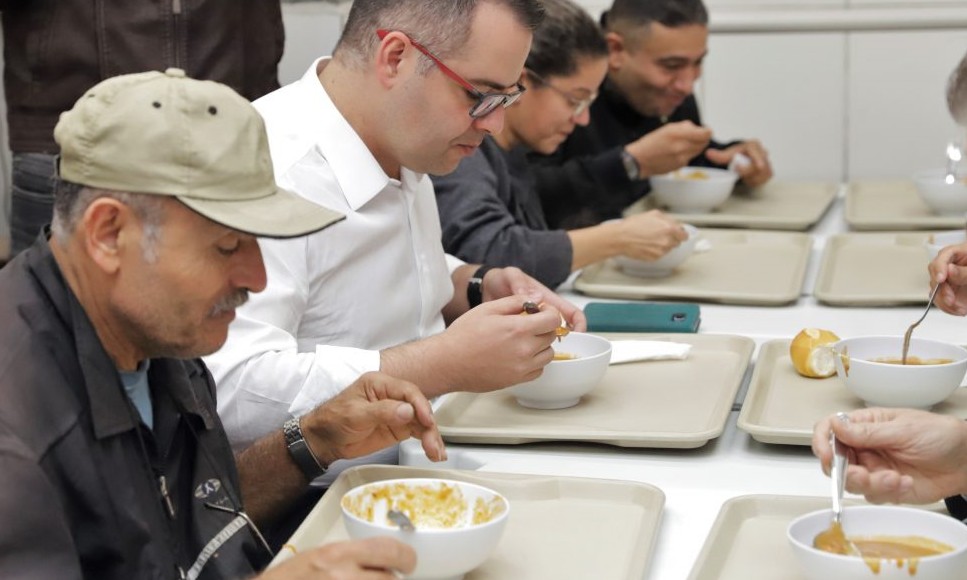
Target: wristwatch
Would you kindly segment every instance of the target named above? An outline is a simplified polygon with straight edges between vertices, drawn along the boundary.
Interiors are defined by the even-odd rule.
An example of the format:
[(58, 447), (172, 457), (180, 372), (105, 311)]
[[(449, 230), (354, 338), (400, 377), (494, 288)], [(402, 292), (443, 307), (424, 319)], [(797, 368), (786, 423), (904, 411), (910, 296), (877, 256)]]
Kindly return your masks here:
[(476, 270), (468, 281), (467, 290), (467, 298), (470, 309), (480, 305), (483, 300), (482, 286), (484, 277), (488, 271), (495, 267), (483, 265)]
[(283, 426), (283, 431), (285, 443), (292, 458), (309, 481), (311, 481), (327, 472), (327, 468), (322, 466), (313, 453), (305, 439), (302, 431), (299, 418), (292, 418), (285, 422)]
[(621, 151), (621, 160), (629, 180), (634, 181), (638, 180), (640, 176), (640, 167), (636, 159), (627, 150), (623, 149)]

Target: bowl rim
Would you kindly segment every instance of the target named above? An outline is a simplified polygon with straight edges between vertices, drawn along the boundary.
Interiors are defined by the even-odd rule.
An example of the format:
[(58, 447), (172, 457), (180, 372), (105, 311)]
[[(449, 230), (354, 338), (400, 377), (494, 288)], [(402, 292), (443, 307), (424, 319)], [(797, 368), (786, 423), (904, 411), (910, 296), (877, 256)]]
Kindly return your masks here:
[(550, 361), (548, 364), (552, 364), (557, 363), (557, 366), (560, 366), (564, 363), (577, 363), (582, 361), (586, 362), (606, 356), (610, 357), (613, 348), (610, 340), (606, 338), (590, 332), (577, 332), (575, 331), (568, 334), (569, 337), (572, 334), (582, 336), (588, 336), (595, 340), (604, 341), (607, 343), (607, 348), (601, 352), (589, 355), (582, 356), (571, 359), (559, 359)]
[[(734, 182), (738, 180), (738, 174), (730, 170), (724, 168), (714, 167), (694, 166), (688, 165), (665, 173), (649, 176), (649, 180), (653, 179), (669, 181), (677, 181), (681, 179), (675, 175), (677, 172), (692, 171), (707, 171), (710, 178), (709, 181), (720, 181), (722, 182), (730, 180)], [(700, 182), (705, 180), (697, 180)]]
[[(832, 518), (832, 511), (829, 507), (802, 514), (790, 521), (786, 528), (786, 536), (789, 543), (797, 546), (804, 547), (808, 552), (839, 561), (862, 561), (866, 559), (875, 559), (881, 561), (894, 559), (889, 557), (873, 558), (862, 558), (824, 551), (814, 547), (811, 543), (806, 543), (793, 536), (792, 531), (793, 527), (804, 520), (824, 516), (828, 518)], [(858, 505), (849, 507), (849, 511), (880, 511), (884, 510), (893, 511), (913, 512), (934, 520), (946, 523), (965, 525), (952, 516), (938, 513), (926, 509), (894, 504), (881, 504), (879, 505)], [(958, 557), (967, 552), (967, 540), (962, 545), (949, 552), (927, 556), (916, 557), (921, 562), (925, 560), (936, 561)]]
[[(900, 365), (849, 356), (851, 365), (854, 360), (863, 364), (867, 364), (878, 367), (903, 368), (944, 368), (964, 364), (967, 359), (967, 348), (954, 343), (934, 339), (911, 336), (911, 348), (915, 340), (916, 341), (952, 347), (961, 352), (961, 358), (956, 359), (948, 363), (925, 365)], [(841, 354), (837, 346), (852, 340), (865, 339), (896, 339), (900, 340), (902, 345), (903, 336), (899, 335), (868, 335), (866, 336), (859, 336), (840, 339), (829, 346), (838, 354)]]
[[(503, 494), (489, 487), (475, 483), (442, 477), (417, 477), (409, 478), (403, 477), (369, 482), (358, 485), (346, 491), (338, 502), (343, 516), (367, 525), (380, 529), (402, 533), (416, 533), (429, 535), (448, 534), (484, 529), (490, 526), (501, 525), (505, 522), (509, 515), (511, 507), (509, 499)], [(360, 517), (349, 511), (344, 504), (345, 499), (358, 490), (369, 487), (413, 482), (425, 482), (451, 484), (476, 488), (488, 492), (501, 499), (504, 505), (504, 510), (489, 521), (477, 524), (471, 523), (465, 526), (449, 528), (418, 528), (413, 532), (405, 532), (396, 526), (374, 522)]]

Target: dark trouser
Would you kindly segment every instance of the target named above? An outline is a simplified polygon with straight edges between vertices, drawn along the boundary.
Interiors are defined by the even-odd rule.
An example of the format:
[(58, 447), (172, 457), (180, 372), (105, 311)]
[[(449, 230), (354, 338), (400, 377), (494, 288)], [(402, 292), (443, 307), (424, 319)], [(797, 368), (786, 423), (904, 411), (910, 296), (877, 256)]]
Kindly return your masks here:
[(55, 171), (55, 155), (31, 153), (13, 153), (12, 180), (13, 184), (11, 203), (11, 258), (31, 245), (43, 227), (50, 222), (53, 211), (53, 178)]

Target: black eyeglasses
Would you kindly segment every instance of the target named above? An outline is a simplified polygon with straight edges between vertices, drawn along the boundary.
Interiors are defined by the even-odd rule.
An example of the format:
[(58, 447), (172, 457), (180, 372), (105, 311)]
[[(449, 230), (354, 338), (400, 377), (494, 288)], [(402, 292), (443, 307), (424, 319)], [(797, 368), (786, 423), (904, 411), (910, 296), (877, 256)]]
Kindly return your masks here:
[(549, 88), (556, 92), (564, 98), (572, 108), (572, 115), (575, 117), (580, 116), (597, 98), (597, 93), (590, 93), (584, 89), (580, 89), (584, 96), (577, 96), (558, 88), (530, 69), (527, 69), (527, 73), (531, 77), (539, 84)]
[[(475, 118), (484, 117), (500, 106), (507, 107), (516, 102), (526, 89), (521, 83), (517, 83), (514, 91), (510, 93), (490, 92), (482, 92), (465, 79), (448, 67), (437, 57), (424, 46), (407, 36), (414, 48), (426, 56), (449, 78), (466, 90), (476, 101), (469, 110), (470, 117)], [(376, 33), (381, 40), (391, 32), (380, 28)]]

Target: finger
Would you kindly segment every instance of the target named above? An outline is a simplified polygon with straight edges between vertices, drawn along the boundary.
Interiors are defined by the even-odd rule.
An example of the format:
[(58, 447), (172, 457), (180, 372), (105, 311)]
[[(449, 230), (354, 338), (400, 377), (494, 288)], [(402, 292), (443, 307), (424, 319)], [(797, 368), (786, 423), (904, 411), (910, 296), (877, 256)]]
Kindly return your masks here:
[(422, 446), (427, 457), (432, 461), (438, 462), (447, 460), (447, 456), (446, 448), (441, 435), (438, 429), (436, 427), (424, 430), (420, 438)]
[(715, 164), (724, 166), (729, 164), (735, 154), (724, 150), (710, 148), (705, 151), (705, 155), (708, 160)]
[(967, 285), (967, 267), (950, 264), (946, 271), (946, 276), (945, 283), (946, 283), (952, 286), (959, 287)]
[(741, 152), (749, 158), (756, 172), (764, 172), (769, 171), (770, 166), (767, 152), (758, 140), (752, 140), (742, 143)]
[(830, 419), (825, 419), (817, 423), (814, 429), (811, 444), (811, 448), (815, 456), (820, 459), (823, 472), (828, 475), (832, 458), (832, 450), (829, 444), (829, 439)]
[(387, 537), (374, 537), (345, 543), (349, 554), (361, 567), (380, 570), (396, 570), (408, 574), (414, 570), (416, 565), (416, 554), (413, 548), (397, 540)]
[(864, 481), (866, 489), (865, 495), (877, 503), (889, 502), (894, 503), (911, 501), (912, 479), (893, 470), (883, 470), (868, 474)]

